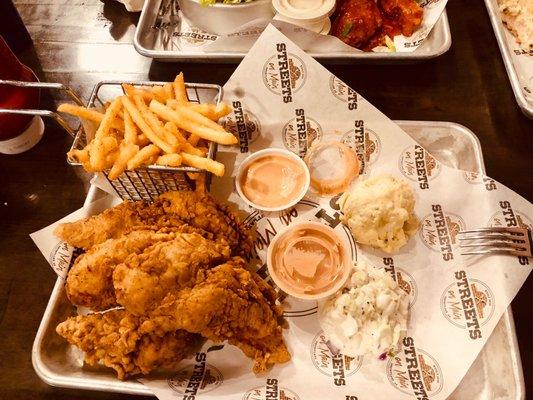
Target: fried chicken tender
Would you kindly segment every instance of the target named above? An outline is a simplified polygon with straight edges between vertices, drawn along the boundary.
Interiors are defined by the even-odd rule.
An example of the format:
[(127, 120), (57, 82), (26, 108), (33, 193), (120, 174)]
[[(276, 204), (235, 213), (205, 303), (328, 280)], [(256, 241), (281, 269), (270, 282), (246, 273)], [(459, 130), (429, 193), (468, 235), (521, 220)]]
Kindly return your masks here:
[(282, 328), (280, 324), (281, 309), (275, 305), (276, 293), (259, 276), (245, 269), (244, 261), (238, 258), (209, 270), (200, 270), (197, 279), (198, 283), (194, 286), (168, 295), (157, 309), (150, 313), (148, 319), (142, 323), (140, 330), (143, 334), (157, 332), (158, 335), (182, 329), (199, 334), (216, 342), (226, 341), (240, 348), (246, 355), (254, 360), (253, 370), (257, 373), (264, 371), (272, 364), (286, 362), (291, 358), (282, 337)]
[(178, 290), (184, 287), (190, 287), (194, 285), (198, 271), (203, 268), (208, 268), (229, 259), (231, 250), (225, 242), (212, 242), (195, 233), (183, 233), (177, 235), (171, 240), (157, 243), (140, 253), (132, 255), (114, 269), (112, 280), (112, 284), (118, 303), (125, 307), (131, 313), (141, 315), (156, 307), (169, 292)]
[(188, 226), (181, 226), (179, 232), (162, 233), (146, 230), (134, 231), (117, 239), (110, 239), (93, 247), (86, 253), (78, 257), (68, 275), (66, 288), (69, 299), (73, 304), (87, 307), (93, 310), (104, 310), (117, 305), (117, 295), (122, 305), (128, 304), (134, 312), (141, 313), (151, 301), (155, 301), (159, 296), (163, 297), (167, 288), (185, 284), (193, 277), (199, 268), (208, 268), (230, 258), (230, 250), (226, 243), (207, 240)]
[(385, 15), (391, 19), (398, 21), (403, 35), (407, 36), (411, 36), (415, 30), (419, 27), (422, 21), (423, 14), (423, 10), (415, 0), (379, 0), (379, 5)]
[(117, 238), (133, 230), (149, 227), (156, 229), (165, 228), (169, 230), (176, 229), (183, 225), (187, 224), (204, 232), (206, 238), (223, 239), (227, 241), (234, 255), (244, 255), (249, 253), (253, 247), (249, 232), (242, 226), (234, 215), (225, 207), (219, 204), (208, 194), (203, 192), (183, 191), (167, 192), (155, 199), (153, 203), (137, 202), (125, 202), (98, 215), (75, 222), (62, 224), (57, 227), (54, 233), (62, 240), (75, 247), (86, 249), (112, 238)]
[(94, 310), (104, 310), (117, 305), (112, 280), (112, 276), (115, 266), (123, 262), (133, 254), (140, 253), (155, 243), (168, 241), (175, 238), (175, 234), (161, 233), (146, 230), (135, 231), (116, 239), (109, 239), (93, 247), (88, 251), (77, 258), (68, 274), (66, 284), (66, 293), (72, 304), (88, 307)]
[(102, 364), (115, 370), (120, 380), (139, 374), (146, 374), (157, 368), (171, 369), (176, 367), (180, 361), (190, 355), (203, 339), (198, 335), (181, 330), (172, 332), (167, 332), (160, 336), (150, 333), (140, 334), (139, 329), (140, 319), (122, 310), (113, 310), (102, 314), (92, 314), (84, 316), (71, 317), (57, 326), (56, 331), (70, 343), (78, 347), (85, 352), (85, 362), (90, 365)]

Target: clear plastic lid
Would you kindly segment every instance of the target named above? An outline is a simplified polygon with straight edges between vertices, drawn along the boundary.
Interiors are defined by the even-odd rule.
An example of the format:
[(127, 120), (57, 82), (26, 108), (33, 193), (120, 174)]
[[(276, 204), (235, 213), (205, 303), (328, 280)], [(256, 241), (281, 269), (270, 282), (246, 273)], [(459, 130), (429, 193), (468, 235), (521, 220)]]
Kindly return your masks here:
[(273, 6), (277, 13), (285, 17), (286, 20), (304, 21), (311, 22), (316, 22), (329, 17), (333, 12), (335, 8), (335, 0), (273, 0)]

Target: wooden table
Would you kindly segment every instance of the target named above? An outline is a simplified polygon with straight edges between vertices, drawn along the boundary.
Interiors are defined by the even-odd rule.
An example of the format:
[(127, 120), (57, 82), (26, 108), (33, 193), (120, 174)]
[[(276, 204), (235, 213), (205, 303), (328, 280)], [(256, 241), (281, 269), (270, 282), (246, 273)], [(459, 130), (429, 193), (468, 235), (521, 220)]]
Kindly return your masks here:
[[(437, 59), (417, 65), (393, 66), (352, 65), (327, 67), (392, 119), (433, 120), (452, 121), (465, 125), (477, 134), (481, 142), (488, 174), (531, 200), (533, 196), (533, 178), (531, 166), (533, 123), (522, 114), (515, 102), (483, 1), (453, 0), (447, 7), (452, 32), (453, 44), (450, 51)], [(72, 140), (51, 122), (47, 122), (45, 137), (34, 149), (18, 156), (0, 156), (0, 399), (122, 399), (126, 396), (52, 388), (46, 385), (35, 375), (31, 363), (32, 343), (56, 277), (28, 235), (80, 207), (85, 197), (87, 176), (80, 176), (66, 164), (65, 153)], [(111, 0), (14, 0), (34, 40), (35, 48), (23, 54), (23, 61), (35, 70), (41, 80), (68, 83), (86, 99), (95, 82), (105, 79), (138, 79), (167, 80), (183, 69), (189, 81), (224, 84), (234, 70), (235, 65), (216, 65), (159, 63), (138, 55), (132, 45), (135, 25), (140, 15), (127, 13), (123, 6)], [(533, 368), (533, 321), (530, 311), (533, 300), (533, 280), (529, 279), (514, 301), (513, 306), (528, 392), (533, 393), (533, 376), (529, 373)], [(43, 92), (43, 106), (52, 107), (57, 97)]]

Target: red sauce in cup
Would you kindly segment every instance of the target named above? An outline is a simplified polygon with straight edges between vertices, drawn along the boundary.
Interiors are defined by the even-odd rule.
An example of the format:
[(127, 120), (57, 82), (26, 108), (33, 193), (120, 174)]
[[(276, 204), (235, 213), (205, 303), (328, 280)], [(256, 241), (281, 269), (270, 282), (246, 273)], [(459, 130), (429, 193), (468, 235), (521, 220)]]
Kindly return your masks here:
[[(8, 85), (4, 85), (0, 84), (0, 108), (17, 109), (35, 109), (39, 107), (39, 97), (40, 93), (39, 89), (33, 88), (24, 88)], [(21, 63), (0, 35), (0, 79), (33, 82), (38, 81), (33, 71)], [(33, 118), (31, 115), (0, 114), (0, 141), (8, 140), (17, 136), (25, 131)]]

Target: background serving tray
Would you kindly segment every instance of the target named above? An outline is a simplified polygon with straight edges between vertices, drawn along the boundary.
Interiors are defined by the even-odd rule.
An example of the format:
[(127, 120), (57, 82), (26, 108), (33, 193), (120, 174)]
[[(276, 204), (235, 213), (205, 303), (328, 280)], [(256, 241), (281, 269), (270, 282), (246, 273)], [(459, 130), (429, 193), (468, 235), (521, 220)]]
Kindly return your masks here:
[(515, 42), (514, 38), (507, 30), (502, 21), (498, 7), (497, 0), (485, 0), (486, 7), (491, 21), (504, 63), (517, 103), (527, 117), (533, 118), (533, 100), (527, 98), (525, 90), (520, 80), (518, 71), (512, 59), (512, 46)]
[[(177, 4), (174, 0), (146, 0), (136, 29), (134, 40), (134, 46), (137, 51), (144, 56), (164, 61), (199, 62), (214, 62), (237, 63), (245, 56), (245, 52), (219, 52), (207, 53), (199, 51), (185, 50), (180, 49), (176, 44), (174, 33), (176, 27), (160, 22), (172, 12), (176, 12)], [(341, 53), (309, 53), (312, 57), (328, 63), (349, 63), (355, 61), (369, 63), (410, 63), (419, 62), (439, 56), (448, 51), (451, 45), (451, 33), (445, 9), (432, 31), (423, 44), (414, 52), (379, 53), (375, 52)]]
[[(144, 395), (152, 395), (151, 391), (140, 383), (135, 381), (119, 381), (112, 370), (101, 368), (84, 366), (81, 353), (57, 335), (54, 330), (57, 324), (75, 313), (75, 309), (66, 298), (63, 282), (59, 278), (55, 285), (35, 339), (32, 351), (32, 361), (35, 371), (42, 380), (53, 386)], [(509, 308), (499, 322), (487, 343), (459, 386), (449, 399), (489, 400), (525, 400), (524, 380), (511, 309)], [(448, 122), (396, 121), (402, 128), (427, 149), (440, 161), (448, 165), (462, 169), (477, 172), (485, 172), (480, 145), (475, 135), (464, 126)], [(101, 196), (103, 192), (93, 186), (89, 191), (86, 201), (86, 205)]]

